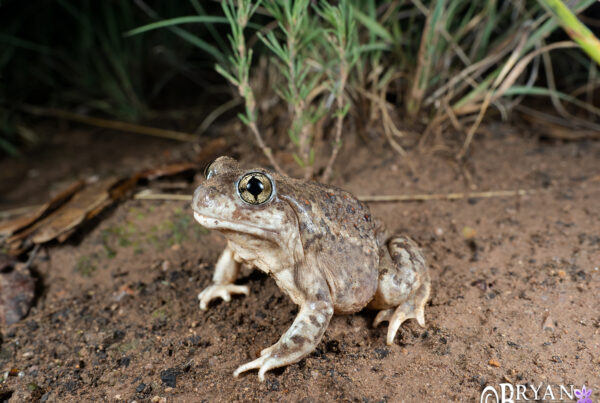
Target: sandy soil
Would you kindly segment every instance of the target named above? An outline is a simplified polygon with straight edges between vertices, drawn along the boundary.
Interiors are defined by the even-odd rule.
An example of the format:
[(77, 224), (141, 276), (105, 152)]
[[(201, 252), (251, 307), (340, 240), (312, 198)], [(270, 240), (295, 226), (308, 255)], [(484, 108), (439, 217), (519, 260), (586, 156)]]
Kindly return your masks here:
[[(251, 295), (213, 304), (206, 313), (199, 310), (195, 295), (210, 283), (213, 266), (225, 242), (217, 233), (209, 233), (193, 222), (187, 203), (126, 200), (66, 244), (44, 247), (34, 265), (41, 292), (27, 319), (2, 330), (0, 341), (0, 378), (8, 372), (6, 380), (0, 383), (0, 402), (47, 401), (191, 402), (208, 401), (302, 401), (411, 402), (478, 401), (483, 387), (507, 383), (556, 388), (561, 384), (592, 387), (594, 402), (600, 394), (600, 143), (542, 142), (519, 129), (491, 125), (489, 134), (476, 139), (464, 170), (441, 157), (413, 155), (416, 170), (413, 175), (392, 151), (374, 151), (362, 145), (345, 150), (334, 183), (357, 194), (391, 194), (442, 193), (468, 190), (469, 182), (479, 190), (535, 189), (537, 193), (519, 197), (400, 203), (371, 203), (372, 214), (386, 221), (389, 228), (407, 233), (421, 244), (431, 268), (433, 295), (426, 312), (426, 328), (421, 328), (412, 320), (403, 325), (392, 347), (385, 344), (386, 325), (372, 329), (373, 311), (334, 317), (317, 350), (299, 363), (269, 373), (265, 383), (260, 383), (254, 371), (233, 379), (233, 370), (276, 341), (291, 323), (297, 310), (267, 275), (247, 269), (238, 283), (250, 285)], [(130, 172), (161, 161), (176, 160), (189, 155), (189, 146), (153, 140), (138, 148), (135, 137), (114, 134), (99, 143), (96, 136), (79, 132), (55, 139), (75, 148), (77, 157), (65, 163), (66, 149), (47, 147), (42, 157), (27, 161), (1, 160), (2, 207), (41, 202), (61, 184), (85, 175)], [(237, 151), (245, 163), (261, 157), (254, 151)], [(118, 148), (108, 161), (106, 153)]]

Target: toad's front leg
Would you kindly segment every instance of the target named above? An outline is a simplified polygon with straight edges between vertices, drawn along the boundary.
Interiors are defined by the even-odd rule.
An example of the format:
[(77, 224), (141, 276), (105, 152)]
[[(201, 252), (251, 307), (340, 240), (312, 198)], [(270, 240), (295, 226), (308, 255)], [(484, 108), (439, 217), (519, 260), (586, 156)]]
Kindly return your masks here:
[(235, 261), (233, 252), (228, 244), (222, 253), (216, 264), (215, 271), (213, 275), (213, 284), (204, 289), (198, 296), (200, 303), (200, 309), (206, 310), (209, 302), (213, 299), (220, 298), (227, 302), (231, 300), (231, 294), (240, 294), (249, 295), (249, 290), (248, 286), (242, 285), (237, 285), (233, 284), (239, 274), (240, 263)]
[(333, 314), (333, 306), (329, 303), (321, 301), (313, 301), (302, 306), (299, 313), (292, 325), (284, 334), (277, 343), (261, 352), (261, 356), (257, 359), (241, 366), (233, 373), (236, 377), (241, 373), (253, 369), (259, 369), (258, 377), (260, 381), (264, 381), (264, 374), (268, 371), (272, 369), (284, 366), (297, 362), (312, 352), (316, 347), (320, 341), (326, 329)]
[(298, 287), (294, 284), (290, 284), (282, 278), (277, 279), (278, 285), (300, 306), (300, 310), (292, 325), (282, 336), (277, 343), (261, 352), (261, 356), (257, 359), (241, 366), (233, 373), (236, 377), (241, 373), (253, 369), (259, 369), (259, 380), (264, 381), (264, 374), (269, 370), (291, 364), (301, 360), (315, 349), (322, 337), (334, 312), (333, 304), (327, 285), (324, 280), (311, 279), (305, 274), (303, 280), (309, 283), (308, 287)]

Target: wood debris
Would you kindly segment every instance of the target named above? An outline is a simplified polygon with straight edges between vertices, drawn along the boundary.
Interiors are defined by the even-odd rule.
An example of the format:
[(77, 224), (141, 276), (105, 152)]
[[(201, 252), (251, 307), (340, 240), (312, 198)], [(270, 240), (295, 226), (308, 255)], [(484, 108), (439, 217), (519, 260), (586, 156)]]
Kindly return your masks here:
[(9, 256), (2, 254), (0, 257), (0, 325), (7, 326), (15, 323), (27, 315), (34, 297), (35, 285), (35, 281), (30, 274), (26, 264), (19, 263), (14, 259)]
[[(23, 215), (0, 224), (0, 239), (8, 253), (13, 256), (20, 255), (34, 246), (52, 241), (64, 242), (72, 235), (85, 223), (93, 219), (119, 200), (129, 195), (131, 190), (141, 181), (150, 181), (165, 177), (170, 177), (188, 173), (195, 174), (200, 170), (200, 162), (178, 162), (140, 171), (127, 178), (110, 177), (98, 180), (91, 180), (87, 181), (79, 180), (71, 184), (64, 190), (34, 211)], [(201, 152), (203, 158), (211, 158), (213, 153), (222, 151), (225, 144), (220, 141), (208, 144), (211, 146)]]

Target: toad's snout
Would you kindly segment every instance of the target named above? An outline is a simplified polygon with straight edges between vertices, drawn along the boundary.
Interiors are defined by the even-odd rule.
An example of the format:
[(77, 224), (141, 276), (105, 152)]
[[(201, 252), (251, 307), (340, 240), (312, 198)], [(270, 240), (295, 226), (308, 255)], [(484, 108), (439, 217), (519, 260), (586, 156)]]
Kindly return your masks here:
[(218, 194), (217, 190), (211, 186), (199, 185), (194, 192), (191, 205), (192, 209), (196, 212), (199, 212), (203, 210), (212, 206)]

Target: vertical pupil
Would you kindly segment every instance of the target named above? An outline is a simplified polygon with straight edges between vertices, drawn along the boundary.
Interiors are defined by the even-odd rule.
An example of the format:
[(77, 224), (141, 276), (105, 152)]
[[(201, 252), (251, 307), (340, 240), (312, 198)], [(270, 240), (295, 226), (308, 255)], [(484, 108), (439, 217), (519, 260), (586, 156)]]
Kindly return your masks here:
[(258, 195), (260, 195), (264, 189), (264, 186), (260, 180), (255, 177), (252, 177), (247, 183), (246, 185), (246, 189), (249, 193), (253, 195), (255, 200), (257, 200)]

